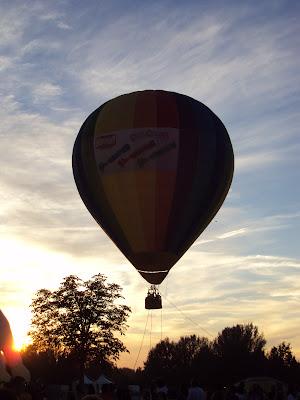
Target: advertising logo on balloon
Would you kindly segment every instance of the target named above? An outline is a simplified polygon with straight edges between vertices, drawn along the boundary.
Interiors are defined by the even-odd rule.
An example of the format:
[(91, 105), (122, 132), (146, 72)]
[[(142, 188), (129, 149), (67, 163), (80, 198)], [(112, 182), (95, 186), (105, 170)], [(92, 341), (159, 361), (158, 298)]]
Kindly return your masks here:
[(176, 148), (176, 144), (175, 142), (171, 142), (152, 153), (147, 157), (138, 159), (138, 164), (141, 168), (142, 167), (149, 161), (157, 158), (162, 156), (171, 150)]
[(170, 135), (168, 131), (164, 130), (152, 129), (148, 129), (146, 130), (138, 130), (138, 131), (131, 134), (130, 133), (130, 138), (132, 142), (141, 141), (146, 139), (149, 138), (155, 139), (156, 142), (160, 143), (164, 143), (169, 140)]
[(179, 140), (179, 130), (174, 128), (138, 128), (115, 132), (109, 135), (103, 134), (95, 134), (94, 143), (94, 152), (99, 174), (107, 174), (128, 171), (158, 168), (161, 170), (175, 170), (177, 163)]
[(112, 135), (100, 136), (96, 138), (95, 142), (95, 146), (96, 148), (101, 150), (102, 149), (110, 148), (116, 145), (116, 137), (113, 133)]
[(143, 145), (139, 148), (126, 157), (127, 158), (121, 158), (118, 162), (120, 166), (124, 167), (130, 159), (135, 159), (144, 153), (156, 146), (156, 144), (154, 140), (151, 140), (151, 141)]

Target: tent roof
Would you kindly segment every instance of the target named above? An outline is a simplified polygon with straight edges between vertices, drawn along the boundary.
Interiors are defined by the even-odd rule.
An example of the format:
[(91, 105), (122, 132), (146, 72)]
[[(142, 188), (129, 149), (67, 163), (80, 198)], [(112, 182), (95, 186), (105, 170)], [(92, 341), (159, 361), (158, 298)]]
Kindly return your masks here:
[(89, 376), (84, 375), (84, 383), (87, 384), (97, 384), (101, 385), (106, 384), (110, 384), (113, 382), (107, 378), (104, 374), (101, 374), (97, 379), (93, 380), (88, 377)]
[(110, 384), (113, 382), (107, 378), (104, 374), (101, 374), (95, 382), (98, 384)]

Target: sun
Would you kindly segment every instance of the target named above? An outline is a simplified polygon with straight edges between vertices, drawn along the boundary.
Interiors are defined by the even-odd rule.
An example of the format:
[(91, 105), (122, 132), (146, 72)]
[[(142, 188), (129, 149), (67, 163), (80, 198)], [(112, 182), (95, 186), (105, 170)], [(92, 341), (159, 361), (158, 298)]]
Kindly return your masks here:
[(12, 346), (14, 351), (20, 352), (22, 350), (26, 347), (26, 344), (22, 342), (14, 342), (13, 346)]
[(27, 347), (29, 343), (29, 339), (27, 336), (20, 334), (21, 335), (14, 334), (14, 338), (13, 349), (14, 350), (19, 352)]
[(14, 309), (11, 313), (9, 312), (6, 314), (8, 318), (10, 325), (13, 337), (13, 349), (17, 351), (21, 351), (23, 349), (30, 343), (30, 339), (28, 335), (27, 336), (28, 328), (28, 324), (26, 320), (27, 319), (25, 313), (21, 311), (21, 312)]

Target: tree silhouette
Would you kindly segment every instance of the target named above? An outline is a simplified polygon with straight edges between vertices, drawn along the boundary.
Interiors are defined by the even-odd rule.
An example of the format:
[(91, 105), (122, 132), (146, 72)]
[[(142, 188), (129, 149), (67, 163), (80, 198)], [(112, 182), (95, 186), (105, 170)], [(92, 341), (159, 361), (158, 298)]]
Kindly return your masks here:
[(149, 351), (147, 359), (144, 365), (144, 372), (148, 375), (150, 379), (154, 379), (158, 377), (163, 377), (168, 380), (170, 373), (174, 372), (175, 358), (175, 342), (169, 340), (169, 338), (166, 338), (158, 343), (156, 346)]
[(294, 382), (294, 377), (300, 374), (300, 366), (292, 352), (291, 345), (283, 341), (277, 346), (273, 346), (271, 349), (268, 357), (270, 374), (278, 379), (281, 379), (288, 382)]
[(251, 323), (244, 325), (238, 325), (231, 327), (227, 327), (220, 332), (216, 339), (212, 342), (205, 338), (194, 335), (182, 337), (176, 342), (165, 339), (159, 343), (149, 352), (148, 357), (144, 365), (144, 371), (146, 375), (153, 379), (160, 377), (170, 382), (180, 382), (184, 381), (188, 382), (192, 377), (200, 377), (202, 384), (209, 386), (218, 383), (233, 383), (252, 375), (263, 375), (267, 367), (267, 360), (264, 351), (266, 343), (264, 336), (260, 334), (257, 327)]
[(269, 360), (273, 362), (278, 363), (283, 366), (288, 366), (288, 367), (292, 366), (295, 360), (295, 358), (292, 353), (290, 344), (288, 343), (282, 342), (277, 346), (273, 346), (270, 352), (269, 356)]
[(114, 303), (122, 297), (120, 293), (121, 289), (119, 285), (107, 283), (105, 275), (99, 274), (89, 280), (85, 281), (73, 275), (64, 278), (58, 289), (53, 291), (42, 289), (37, 292), (31, 306), (33, 315), (29, 334), (32, 339), (34, 349), (39, 352), (51, 351), (57, 359), (62, 356), (71, 356), (79, 362), (81, 380), (83, 378), (84, 368), (88, 362), (96, 361), (117, 360), (120, 352), (127, 351), (123, 343), (115, 334), (123, 335), (127, 327), (126, 322), (130, 312), (130, 307)]
[(223, 329), (216, 339), (214, 343), (214, 348), (217, 354), (225, 358), (230, 357), (234, 354), (239, 354), (244, 355), (253, 353), (262, 352), (266, 344), (266, 341), (263, 335), (258, 333), (258, 328), (251, 323), (250, 324), (242, 325), (239, 324), (235, 326), (231, 327), (227, 327)]
[(206, 376), (205, 371), (200, 367), (205, 364), (205, 370), (210, 370), (209, 366), (211, 363), (212, 355), (211, 344), (207, 338), (194, 335), (186, 336), (180, 338), (175, 347), (176, 351), (176, 362), (177, 372), (178, 378), (184, 377), (184, 380), (189, 381), (191, 377), (198, 376), (201, 372), (201, 380), (204, 381), (206, 380)]
[(206, 370), (210, 372), (213, 356), (211, 346), (211, 344), (207, 338), (201, 337), (194, 335), (181, 337), (178, 342), (171, 341), (167, 338), (158, 343), (154, 348), (150, 350), (148, 357), (144, 365), (144, 370), (146, 375), (153, 379), (160, 377), (169, 382), (174, 381), (180, 382), (185, 380), (189, 381), (192, 376), (198, 375), (201, 369), (203, 379), (206, 380), (206, 375), (203, 369), (202, 371), (200, 366), (205, 365)]
[(214, 350), (219, 360), (219, 367), (224, 371), (223, 375), (226, 382), (233, 382), (251, 375), (261, 375), (265, 367), (265, 359), (264, 348), (266, 344), (266, 341), (263, 335), (258, 332), (258, 328), (251, 323), (243, 325), (238, 324), (238, 325), (231, 327), (226, 327), (216, 338), (213, 345)]

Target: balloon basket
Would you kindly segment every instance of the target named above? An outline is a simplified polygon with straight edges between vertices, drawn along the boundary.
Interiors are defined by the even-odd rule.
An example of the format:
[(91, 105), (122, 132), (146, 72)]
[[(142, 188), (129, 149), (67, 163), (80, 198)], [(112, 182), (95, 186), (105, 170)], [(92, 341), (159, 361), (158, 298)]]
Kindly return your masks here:
[(155, 285), (151, 285), (151, 286), (148, 291), (147, 295), (145, 299), (145, 309), (149, 309), (147, 310), (154, 309), (162, 309), (162, 303), (161, 296), (159, 292), (157, 287)]

